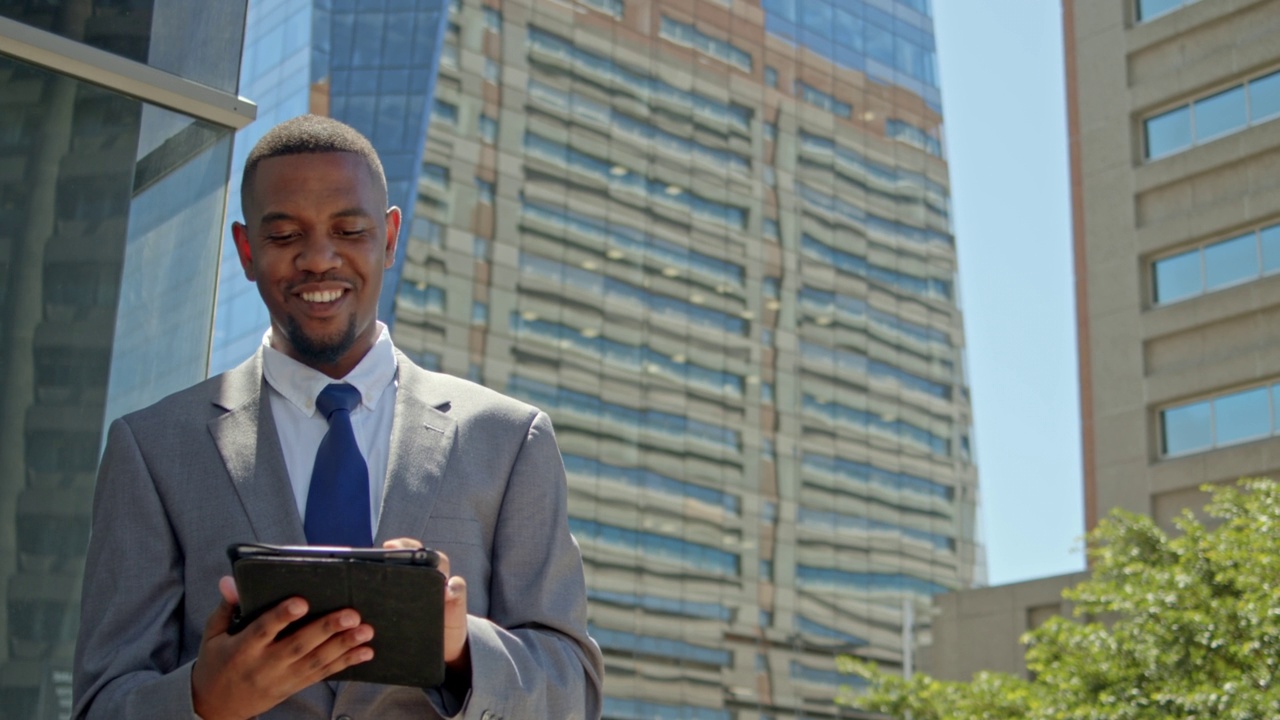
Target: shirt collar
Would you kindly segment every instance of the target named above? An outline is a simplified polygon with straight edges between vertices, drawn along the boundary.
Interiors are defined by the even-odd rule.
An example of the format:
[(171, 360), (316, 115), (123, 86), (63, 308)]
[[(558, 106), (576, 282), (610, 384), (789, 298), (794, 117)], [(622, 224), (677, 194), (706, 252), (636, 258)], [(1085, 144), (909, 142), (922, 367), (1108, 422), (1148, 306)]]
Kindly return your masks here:
[(314, 415), (316, 398), (327, 385), (337, 382), (346, 382), (361, 392), (361, 403), (367, 410), (374, 410), (385, 389), (395, 379), (397, 364), (388, 328), (378, 320), (379, 335), (372, 348), (344, 378), (336, 380), (298, 361), (271, 347), (271, 328), (263, 335), (263, 371), (266, 382), (307, 416)]

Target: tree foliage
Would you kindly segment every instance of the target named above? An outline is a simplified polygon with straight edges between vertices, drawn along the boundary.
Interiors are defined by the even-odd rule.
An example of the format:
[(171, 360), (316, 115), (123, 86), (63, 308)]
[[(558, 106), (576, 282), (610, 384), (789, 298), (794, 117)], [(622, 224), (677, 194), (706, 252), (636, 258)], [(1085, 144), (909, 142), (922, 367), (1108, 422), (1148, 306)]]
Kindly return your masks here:
[(907, 680), (852, 658), (840, 658), (841, 669), (866, 677), (870, 687), (856, 697), (844, 694), (840, 702), (895, 717), (916, 720), (955, 720), (1021, 718), (1032, 720), (1139, 720), (1176, 718), (1255, 719), (1280, 717), (1280, 529), (1280, 484), (1267, 480), (1242, 480), (1238, 487), (1206, 486), (1213, 496), (1205, 512), (1218, 521), (1207, 527), (1187, 510), (1175, 521), (1179, 532), (1168, 536), (1148, 517), (1116, 510), (1087, 537), (1091, 576), (1063, 595), (1075, 604), (1077, 620), (1055, 617), (1023, 637), (1032, 681), (1001, 673), (979, 673), (969, 682), (940, 681), (921, 674)]

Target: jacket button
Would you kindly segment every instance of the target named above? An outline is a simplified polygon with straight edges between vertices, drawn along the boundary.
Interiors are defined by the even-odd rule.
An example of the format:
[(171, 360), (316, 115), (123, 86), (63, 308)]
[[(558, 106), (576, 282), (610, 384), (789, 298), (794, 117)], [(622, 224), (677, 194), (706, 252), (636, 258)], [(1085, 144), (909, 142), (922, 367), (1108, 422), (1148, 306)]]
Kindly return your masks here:
[(352, 718), (348, 715), (344, 714), (339, 716), (336, 720), (352, 720)]

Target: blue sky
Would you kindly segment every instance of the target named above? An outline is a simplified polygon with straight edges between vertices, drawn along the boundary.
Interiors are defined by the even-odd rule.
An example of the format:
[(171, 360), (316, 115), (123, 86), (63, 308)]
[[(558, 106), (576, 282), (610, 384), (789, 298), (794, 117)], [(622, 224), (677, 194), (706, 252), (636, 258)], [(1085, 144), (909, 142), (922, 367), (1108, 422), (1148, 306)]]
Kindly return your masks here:
[(961, 301), (965, 316), (969, 381), (973, 398), (983, 533), (991, 585), (1082, 570), (1083, 499), (1061, 15), (1060, 2), (1044, 0), (934, 0), (933, 5), (960, 270)]

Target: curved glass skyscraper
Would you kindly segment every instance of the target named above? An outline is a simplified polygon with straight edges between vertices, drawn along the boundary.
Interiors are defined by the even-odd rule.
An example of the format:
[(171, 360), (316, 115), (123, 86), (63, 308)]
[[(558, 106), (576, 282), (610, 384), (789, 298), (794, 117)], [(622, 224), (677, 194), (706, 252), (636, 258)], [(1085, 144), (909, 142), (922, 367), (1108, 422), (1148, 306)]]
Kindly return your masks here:
[(592, 630), (608, 660), (606, 717), (620, 719), (852, 717), (831, 703), (838, 685), (856, 681), (835, 671), (834, 655), (849, 652), (896, 666), (927, 632), (930, 596), (981, 580), (975, 534), (976, 483), (941, 114), (930, 12), (926, 0), (462, 0), (451, 7), (433, 110), (395, 303), (393, 332), (399, 346), (426, 366), (471, 378), (536, 404), (552, 414), (570, 478), (572, 526), (587, 561)]

